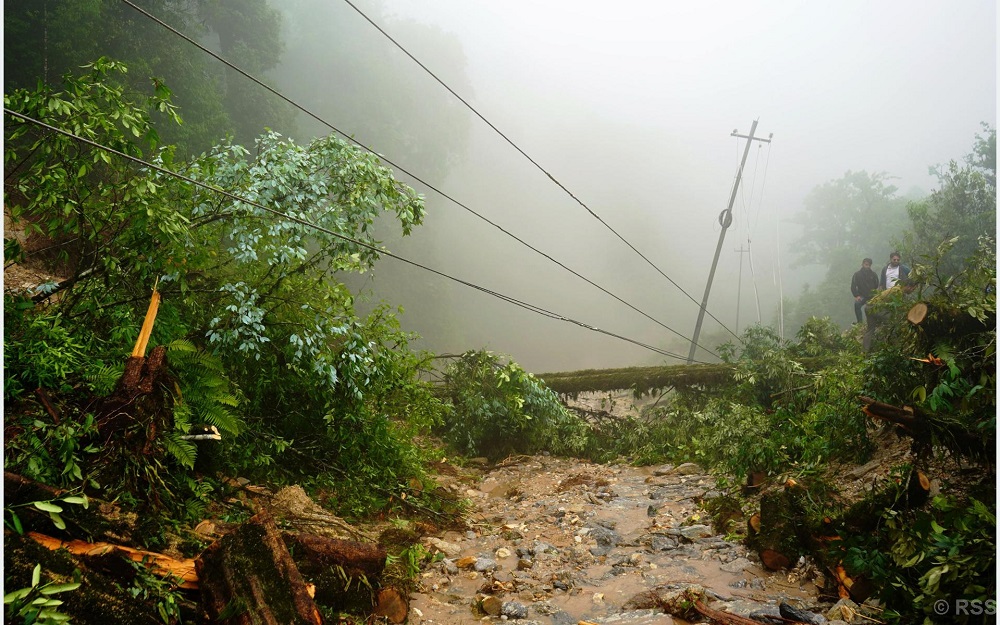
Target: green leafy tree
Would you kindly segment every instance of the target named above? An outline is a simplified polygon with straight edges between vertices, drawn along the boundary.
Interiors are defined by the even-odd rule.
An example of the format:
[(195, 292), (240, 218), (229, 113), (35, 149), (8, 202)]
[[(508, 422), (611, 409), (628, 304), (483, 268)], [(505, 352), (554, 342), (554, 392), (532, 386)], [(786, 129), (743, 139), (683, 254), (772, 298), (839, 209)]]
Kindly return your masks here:
[[(184, 126), (163, 124), (164, 139), (185, 155), (205, 149), (226, 133), (234, 134), (240, 142), (250, 143), (266, 126), (292, 132), (293, 115), (291, 107), (256, 86), (188, 42), (118, 0), (14, 0), (5, 4), (4, 77), (5, 93), (17, 88), (34, 89), (39, 82), (56, 86), (62, 76), (102, 56), (122, 61), (132, 69), (132, 88), (141, 88), (149, 75), (174, 89), (174, 101), (189, 121)], [(184, 0), (153, 0), (141, 3), (142, 8), (185, 35), (210, 47), (216, 36), (222, 49), (215, 49), (244, 70), (262, 77), (280, 61), (282, 50), (280, 16), (264, 2), (188, 2)], [(169, 121), (156, 116), (158, 123)]]
[[(412, 441), (415, 431), (437, 418), (442, 406), (416, 377), (427, 357), (409, 350), (410, 339), (386, 308), (359, 319), (351, 295), (338, 278), (348, 272), (371, 271), (382, 250), (372, 228), (383, 211), (394, 216), (405, 235), (423, 220), (423, 199), (396, 180), (375, 155), (330, 136), (301, 145), (272, 132), (259, 137), (253, 152), (228, 140), (187, 163), (176, 159), (171, 148), (145, 152), (139, 145), (158, 146), (147, 106), (170, 113), (172, 105), (161, 83), (143, 107), (135, 105), (118, 77), (126, 70), (122, 65), (102, 59), (83, 77), (67, 77), (65, 90), (14, 91), (5, 97), (7, 107), (150, 162), (163, 170), (140, 166), (16, 118), (5, 126), (8, 205), (17, 224), (60, 245), (57, 260), (71, 275), (34, 299), (21, 297), (23, 323), (5, 326), (5, 349), (17, 351), (27, 341), (52, 335), (58, 317), (74, 320), (63, 344), (65, 357), (40, 370), (28, 350), (18, 371), (4, 371), (9, 380), (34, 369), (59, 381), (75, 363), (90, 362), (91, 374), (76, 373), (101, 387), (134, 339), (153, 285), (164, 295), (151, 343), (179, 345), (171, 359), (180, 389), (172, 401), (176, 424), (200, 420), (218, 425), (242, 441), (228, 445), (231, 460), (247, 468), (267, 465), (279, 453), (297, 451), (323, 464), (359, 481), (372, 480), (395, 489), (397, 476), (416, 472), (419, 458)], [(183, 464), (191, 465), (190, 450), (178, 443), (167, 450)], [(317, 464), (289, 462), (290, 473), (316, 472)], [(33, 319), (48, 324), (29, 333)], [(182, 171), (187, 180), (163, 172)]]
[(785, 307), (785, 326), (792, 329), (800, 327), (812, 316), (828, 316), (841, 327), (847, 327), (854, 319), (850, 286), (852, 274), (860, 268), (862, 258), (875, 258), (875, 270), (879, 271), (879, 264), (891, 251), (887, 242), (900, 238), (907, 227), (905, 199), (898, 196), (896, 187), (890, 184), (888, 173), (848, 172), (842, 177), (816, 187), (805, 199), (802, 209), (793, 220), (802, 226), (802, 233), (791, 247), (796, 256), (793, 266), (819, 265), (825, 268), (825, 274), (818, 284), (807, 286), (803, 292)]
[(544, 450), (567, 455), (581, 451), (585, 447), (588, 428), (585, 423), (567, 411), (553, 391), (510, 359), (482, 350), (468, 352), (449, 366), (445, 375), (445, 383), (451, 405), (443, 423), (442, 432), (447, 440), (462, 452), (497, 459), (516, 452), (533, 453)]
[(950, 161), (947, 165), (934, 168), (940, 185), (927, 199), (910, 205), (909, 214), (912, 231), (908, 237), (907, 246), (920, 256), (933, 257), (942, 241), (958, 237), (940, 264), (943, 273), (954, 274), (961, 270), (962, 263), (977, 247), (980, 235), (996, 233), (996, 129), (984, 124), (984, 133), (976, 137), (973, 152), (961, 163)]

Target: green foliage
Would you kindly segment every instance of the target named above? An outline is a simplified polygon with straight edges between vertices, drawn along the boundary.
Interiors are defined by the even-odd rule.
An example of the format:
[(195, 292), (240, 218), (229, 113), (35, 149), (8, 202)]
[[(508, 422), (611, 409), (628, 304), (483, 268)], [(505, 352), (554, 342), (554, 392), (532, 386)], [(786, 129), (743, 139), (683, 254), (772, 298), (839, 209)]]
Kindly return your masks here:
[[(216, 425), (227, 439), (218, 456), (230, 471), (250, 475), (268, 469), (276, 480), (304, 478), (326, 483), (345, 477), (365, 505), (379, 505), (378, 486), (391, 493), (407, 476), (420, 474), (422, 455), (413, 438), (439, 420), (444, 407), (419, 376), (430, 358), (409, 348), (412, 336), (400, 331), (394, 312), (382, 305), (366, 318), (357, 318), (351, 293), (337, 278), (345, 272), (370, 272), (381, 253), (373, 232), (381, 213), (393, 214), (406, 235), (423, 220), (423, 199), (396, 179), (376, 156), (331, 136), (301, 146), (272, 132), (260, 137), (253, 152), (228, 140), (187, 163), (177, 161), (170, 146), (145, 155), (135, 139), (155, 145), (158, 135), (148, 110), (172, 116), (169, 90), (158, 80), (144, 105), (133, 104), (138, 95), (123, 86), (126, 67), (102, 58), (81, 77), (66, 76), (64, 90), (12, 91), (6, 100), (9, 107), (130, 154), (289, 215), (284, 216), (128, 162), (19, 121), (5, 126), (8, 186), (16, 191), (9, 209), (18, 223), (39, 236), (62, 242), (59, 257), (50, 259), (71, 276), (44, 310), (31, 308), (6, 327), (5, 348), (25, 360), (4, 373), (14, 394), (42, 381), (66, 392), (66, 403), (90, 401), (72, 381), (84, 379), (94, 393), (105, 394), (113, 387), (126, 347), (134, 342), (151, 287), (156, 283), (163, 297), (150, 343), (168, 346), (169, 380), (162, 399), (154, 454), (143, 458), (117, 454), (102, 456), (101, 479), (113, 490), (123, 489), (131, 497), (146, 488), (151, 508), (197, 505), (204, 496), (169, 464), (193, 467), (196, 447), (180, 437), (195, 423)], [(11, 460), (49, 478), (63, 470), (44, 439), (49, 430), (27, 429)], [(59, 349), (29, 349), (46, 341)], [(62, 334), (58, 319), (72, 319)], [(278, 465), (293, 452), (297, 460)]]
[(810, 317), (799, 329), (796, 334), (797, 342), (791, 351), (796, 355), (801, 357), (818, 356), (825, 356), (845, 351), (859, 351), (860, 346), (857, 341), (853, 341), (840, 330), (839, 326), (828, 317)]
[[(54, 526), (61, 530), (66, 530), (66, 524), (61, 515), (65, 509), (60, 504), (81, 505), (85, 510), (89, 505), (89, 501), (86, 495), (66, 495), (54, 499), (34, 501), (23, 504), (4, 507), (5, 524), (18, 534), (24, 534), (23, 526), (16, 510), (23, 507), (32, 508), (37, 511), (47, 513)], [(7, 520), (7, 515), (11, 517)]]
[(468, 352), (449, 366), (445, 374), (445, 382), (451, 407), (445, 418), (442, 433), (446, 440), (464, 453), (497, 459), (514, 452), (533, 453), (543, 450), (558, 454), (570, 455), (580, 452), (586, 443), (587, 425), (568, 412), (556, 395), (536, 378), (515, 363), (485, 350)]
[[(9, 402), (21, 398), (25, 393), (39, 387), (54, 391), (69, 390), (74, 375), (78, 373), (85, 361), (85, 351), (83, 343), (73, 335), (72, 331), (61, 315), (9, 315), (4, 326), (4, 400)], [(17, 300), (8, 296), (5, 300), (5, 311), (9, 305), (17, 308)]]
[(58, 606), (62, 605), (63, 601), (55, 598), (54, 595), (75, 590), (81, 586), (79, 582), (62, 583), (48, 582), (41, 585), (41, 565), (37, 564), (32, 572), (31, 586), (9, 592), (4, 595), (5, 615), (5, 622), (18, 623), (29, 625), (34, 623), (48, 625), (69, 622), (70, 616), (58, 610)]
[[(856, 460), (865, 458), (873, 449), (863, 416), (857, 408), (857, 390), (863, 383), (862, 360), (858, 344), (840, 336), (839, 330), (826, 319), (813, 319), (800, 330), (797, 343), (783, 342), (772, 329), (758, 326), (746, 329), (741, 346), (730, 344), (719, 347), (720, 355), (735, 366), (734, 381), (695, 401), (678, 394), (666, 405), (647, 412), (643, 423), (630, 423), (622, 429), (634, 429), (634, 433), (621, 435), (619, 443), (634, 441), (633, 456), (658, 461), (695, 461), (721, 472), (742, 477), (752, 472), (811, 474), (831, 460)], [(804, 354), (811, 358), (823, 357), (820, 370), (808, 374), (799, 360)]]
[(170, 575), (163, 577), (153, 574), (149, 569), (148, 563), (145, 559), (142, 563), (130, 560), (126, 561), (133, 569), (134, 575), (129, 586), (125, 590), (132, 598), (154, 606), (164, 625), (169, 625), (182, 622), (180, 604), (184, 600), (179, 587), (181, 580), (174, 576)]
[[(879, 597), (893, 609), (886, 614), (896, 622), (910, 623), (922, 618), (924, 623), (971, 622), (967, 615), (953, 613), (957, 600), (982, 601), (995, 598), (996, 518), (987, 505), (975, 499), (962, 503), (951, 498), (939, 496), (934, 498), (930, 509), (907, 513), (887, 509), (884, 519), (884, 530), (874, 535), (844, 537), (847, 543), (845, 564), (850, 570), (866, 575), (880, 586)], [(951, 608), (946, 615), (935, 611), (935, 604), (942, 600)]]
[(27, 416), (20, 421), (21, 432), (5, 441), (4, 468), (19, 472), (24, 476), (44, 483), (68, 487), (77, 485), (84, 480), (83, 468), (88, 464), (86, 459), (100, 451), (90, 440), (98, 431), (92, 415), (88, 413), (78, 420), (64, 418), (59, 424), (49, 423)]
[(961, 164), (955, 161), (934, 169), (940, 185), (925, 201), (914, 203), (909, 206), (911, 229), (905, 245), (919, 256), (934, 256), (942, 240), (955, 239), (950, 250), (940, 255), (937, 264), (945, 275), (953, 275), (962, 270), (965, 259), (969, 258), (977, 247), (977, 237), (996, 232), (996, 128), (983, 124), (984, 134), (977, 135), (972, 153)]

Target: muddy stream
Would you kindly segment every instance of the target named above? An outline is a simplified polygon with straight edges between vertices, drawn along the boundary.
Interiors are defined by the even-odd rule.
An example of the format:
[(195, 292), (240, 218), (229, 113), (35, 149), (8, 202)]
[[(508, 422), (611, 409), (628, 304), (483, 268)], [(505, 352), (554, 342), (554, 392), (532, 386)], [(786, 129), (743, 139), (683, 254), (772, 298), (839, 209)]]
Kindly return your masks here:
[(515, 458), (487, 471), (475, 485), (444, 476), (441, 485), (472, 501), (469, 530), (425, 539), (425, 546), (443, 558), (424, 571), (418, 592), (412, 596), (409, 624), (455, 624), (510, 620), (522, 625), (576, 625), (580, 623), (636, 625), (687, 623), (635, 598), (655, 588), (683, 588), (694, 584), (706, 588), (712, 607), (744, 615), (762, 611), (775, 614), (780, 601), (805, 609), (816, 603), (817, 588), (806, 566), (791, 572), (766, 572), (743, 546), (715, 533), (696, 502), (711, 494), (716, 481), (694, 465), (644, 467), (590, 464), (572, 460), (542, 456)]

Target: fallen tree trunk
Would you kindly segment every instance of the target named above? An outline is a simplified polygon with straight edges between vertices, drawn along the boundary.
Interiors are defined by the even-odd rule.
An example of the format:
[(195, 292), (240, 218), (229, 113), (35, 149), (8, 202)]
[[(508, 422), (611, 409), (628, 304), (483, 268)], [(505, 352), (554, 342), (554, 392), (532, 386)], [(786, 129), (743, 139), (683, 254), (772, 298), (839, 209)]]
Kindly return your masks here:
[(104, 542), (92, 543), (80, 540), (66, 541), (35, 532), (30, 532), (26, 535), (50, 550), (66, 549), (70, 553), (87, 561), (95, 558), (120, 557), (145, 564), (151, 571), (160, 576), (174, 576), (180, 580), (178, 587), (188, 589), (198, 588), (198, 580), (193, 559), (179, 560), (162, 554)]
[(229, 625), (255, 625), (259, 624), (292, 625), (298, 624), (321, 625), (320, 615), (300, 572), (295, 565), (270, 514), (263, 511), (209, 547), (196, 561), (196, 569), (200, 584), (203, 605), (211, 621), (224, 621)]
[(296, 565), (301, 573), (312, 581), (316, 587), (315, 600), (335, 610), (351, 613), (370, 613), (376, 604), (374, 593), (378, 590), (388, 551), (378, 545), (311, 534), (285, 532), (283, 536), (286, 545), (293, 554)]
[(898, 425), (908, 435), (914, 439), (917, 454), (928, 454), (934, 445), (943, 446), (952, 452), (978, 462), (988, 462), (995, 457), (994, 438), (984, 435), (984, 432), (976, 432), (954, 419), (925, 412), (917, 407), (905, 406), (900, 407), (880, 402), (866, 396), (859, 396), (859, 400), (864, 404), (862, 411), (873, 419)]

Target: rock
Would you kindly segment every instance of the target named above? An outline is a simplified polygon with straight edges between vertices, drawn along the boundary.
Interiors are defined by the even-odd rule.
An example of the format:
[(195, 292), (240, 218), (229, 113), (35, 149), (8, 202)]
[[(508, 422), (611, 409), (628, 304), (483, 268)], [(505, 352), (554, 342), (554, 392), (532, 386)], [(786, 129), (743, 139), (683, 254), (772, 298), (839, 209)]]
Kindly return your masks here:
[(653, 552), (657, 552), (669, 550), (677, 548), (678, 544), (675, 539), (667, 536), (657, 535), (653, 535), (650, 546)]
[(670, 464), (666, 464), (660, 467), (652, 469), (652, 475), (659, 477), (670, 475), (674, 470), (674, 465)]
[(675, 468), (671, 473), (671, 475), (686, 476), (702, 474), (706, 473), (700, 466), (694, 463), (683, 463)]
[[(764, 605), (745, 614), (746, 617), (764, 623), (769, 623), (773, 625), (782, 625), (786, 620), (782, 617), (777, 606), (771, 605)], [(733, 612), (739, 614), (738, 610)]]
[(827, 619), (823, 615), (814, 613), (806, 610), (796, 608), (784, 602), (780, 602), (779, 607), (780, 615), (784, 618), (803, 622), (812, 625), (826, 625)]
[(503, 601), (497, 597), (493, 596), (487, 596), (480, 601), (479, 606), (482, 612), (490, 616), (497, 617), (501, 616)]
[(502, 603), (501, 610), (501, 616), (511, 619), (525, 619), (528, 615), (528, 607), (521, 603), (516, 601), (507, 601)]
[(476, 558), (472, 568), (478, 572), (487, 572), (498, 568), (498, 563), (493, 559), (484, 557)]
[(424, 546), (430, 549), (435, 549), (439, 551), (449, 558), (457, 557), (461, 552), (461, 547), (455, 544), (433, 537), (426, 537), (423, 541)]
[(596, 556), (607, 555), (620, 541), (620, 536), (613, 530), (600, 526), (591, 529), (588, 535), (595, 539), (598, 544), (590, 549), (590, 553)]
[(715, 534), (709, 526), (698, 524), (679, 528), (681, 535), (690, 540), (701, 538), (707, 538), (712, 536)]
[(721, 570), (726, 572), (735, 574), (743, 572), (748, 567), (753, 564), (745, 557), (740, 557), (735, 560), (719, 567)]
[(858, 604), (849, 599), (841, 599), (826, 612), (826, 617), (831, 621), (840, 619), (849, 623), (852, 621), (859, 608)]

